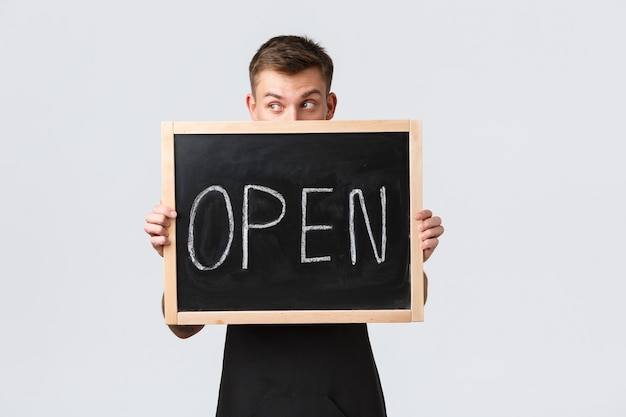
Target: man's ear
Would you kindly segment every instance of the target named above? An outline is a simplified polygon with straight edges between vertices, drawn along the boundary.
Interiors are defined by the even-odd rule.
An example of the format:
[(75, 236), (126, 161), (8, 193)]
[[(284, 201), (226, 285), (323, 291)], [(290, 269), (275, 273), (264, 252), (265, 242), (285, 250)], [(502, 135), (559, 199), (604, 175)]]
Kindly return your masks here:
[(258, 116), (256, 112), (257, 106), (256, 107), (256, 102), (253, 95), (250, 93), (246, 95), (246, 105), (248, 109), (250, 116), (253, 121), (258, 121)]
[(337, 97), (334, 92), (330, 92), (327, 96), (326, 101), (327, 108), (325, 120), (331, 120), (333, 117), (336, 109), (337, 103)]

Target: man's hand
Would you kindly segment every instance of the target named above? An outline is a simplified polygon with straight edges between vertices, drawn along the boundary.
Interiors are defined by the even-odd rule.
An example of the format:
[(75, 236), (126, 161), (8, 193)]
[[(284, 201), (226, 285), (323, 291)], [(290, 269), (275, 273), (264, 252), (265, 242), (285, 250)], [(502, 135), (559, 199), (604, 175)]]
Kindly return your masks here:
[(168, 228), (172, 219), (176, 218), (177, 213), (169, 207), (160, 204), (155, 206), (151, 212), (147, 214), (145, 218), (144, 231), (151, 236), (150, 240), (153, 247), (159, 254), (161, 256), (163, 256), (163, 248), (171, 243), (168, 234)]
[(443, 226), (441, 224), (442, 222), (440, 217), (434, 216), (430, 210), (422, 210), (415, 215), (415, 220), (420, 221), (418, 228), (420, 232), (419, 237), (421, 242), (420, 246), (423, 251), (423, 259), (424, 261), (428, 260), (438, 245), (439, 243), (439, 237), (443, 234), (444, 230)]

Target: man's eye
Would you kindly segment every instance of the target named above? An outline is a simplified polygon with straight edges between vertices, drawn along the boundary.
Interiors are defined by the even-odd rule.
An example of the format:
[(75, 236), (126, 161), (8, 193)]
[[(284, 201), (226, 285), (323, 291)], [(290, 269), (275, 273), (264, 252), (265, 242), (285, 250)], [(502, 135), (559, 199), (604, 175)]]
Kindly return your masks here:
[(307, 109), (312, 109), (315, 105), (315, 103), (311, 101), (307, 101), (302, 104), (302, 108)]
[(269, 108), (273, 111), (280, 111), (281, 109), (281, 105), (277, 103), (271, 103), (269, 106)]

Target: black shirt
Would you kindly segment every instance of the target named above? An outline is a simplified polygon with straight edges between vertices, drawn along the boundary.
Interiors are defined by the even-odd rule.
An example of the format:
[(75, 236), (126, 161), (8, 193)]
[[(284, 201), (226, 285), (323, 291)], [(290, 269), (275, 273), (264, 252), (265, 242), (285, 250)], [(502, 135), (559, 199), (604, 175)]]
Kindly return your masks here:
[(366, 324), (324, 324), (320, 325), (229, 325), (227, 329), (220, 393), (217, 409), (217, 417), (340, 417), (386, 417), (384, 400), (378, 373), (372, 353)]

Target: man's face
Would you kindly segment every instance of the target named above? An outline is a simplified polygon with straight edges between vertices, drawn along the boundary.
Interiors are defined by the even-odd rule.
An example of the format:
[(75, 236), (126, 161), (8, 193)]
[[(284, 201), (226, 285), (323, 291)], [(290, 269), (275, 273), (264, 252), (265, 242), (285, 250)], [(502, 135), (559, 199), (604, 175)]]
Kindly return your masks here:
[(288, 75), (271, 70), (262, 71), (257, 77), (256, 90), (254, 95), (248, 94), (246, 98), (246, 103), (252, 119), (260, 121), (324, 120), (329, 120), (333, 117), (337, 101), (334, 93), (326, 94), (326, 86), (321, 71), (317, 68), (310, 68), (294, 75)]

